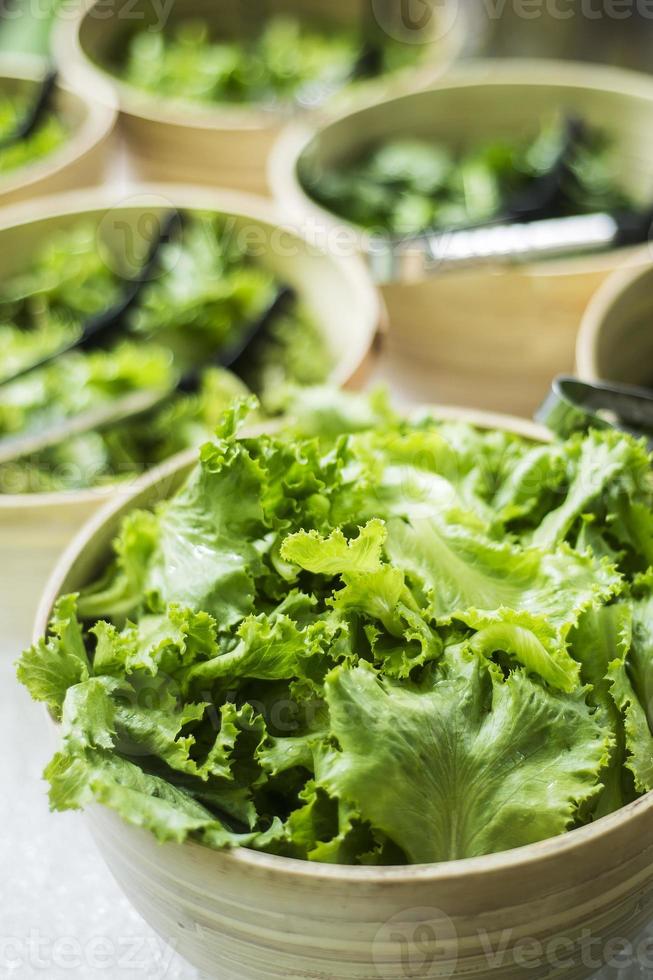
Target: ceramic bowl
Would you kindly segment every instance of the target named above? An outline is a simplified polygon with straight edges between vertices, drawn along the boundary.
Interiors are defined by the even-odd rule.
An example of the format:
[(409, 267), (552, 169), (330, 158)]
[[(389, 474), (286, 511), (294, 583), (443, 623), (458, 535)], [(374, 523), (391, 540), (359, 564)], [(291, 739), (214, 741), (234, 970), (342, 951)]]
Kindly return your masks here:
[[(614, 959), (650, 918), (653, 907), (653, 795), (648, 795), (618, 812), (558, 838), (500, 854), (436, 865), (376, 868), (319, 865), (243, 850), (217, 852), (194, 843), (159, 845), (149, 833), (123, 823), (116, 814), (98, 805), (86, 813), (98, 845), (113, 875), (145, 920), (207, 977), (229, 980), (406, 980), (410, 978), (473, 978), (477, 980), (580, 980), (596, 973), (604, 960)], [(87, 584), (105, 565), (116, 530), (125, 514), (136, 507), (150, 507), (174, 492), (194, 462), (192, 454), (143, 479), (129, 499), (111, 502), (87, 524), (61, 559), (45, 590), (36, 619), (34, 638), (43, 636), (56, 596)], [(434, 414), (517, 431), (535, 441), (548, 438), (547, 432), (532, 424), (489, 414), (436, 409)]]
[[(614, 69), (570, 63), (509, 61), (471, 63), (458, 67), (434, 87), (339, 116), (320, 128), (296, 124), (288, 128), (274, 149), (270, 164), (271, 187), (282, 208), (303, 228), (327, 238), (340, 249), (359, 250), (376, 266), (370, 236), (317, 205), (302, 187), (297, 169), (308, 156), (315, 164), (327, 166), (356, 157), (367, 146), (389, 138), (422, 137), (453, 145), (474, 145), (493, 138), (521, 139), (557, 111), (576, 113), (611, 137), (620, 156), (623, 185), (643, 207), (650, 206), (653, 183), (653, 84), (650, 78)], [(486, 265), (452, 271), (423, 272), (423, 253), (417, 252), (415, 272), (381, 284), (390, 317), (389, 348), (397, 363), (412, 365), (420, 375), (413, 394), (421, 400), (460, 404), (530, 416), (547, 393), (553, 375), (573, 370), (576, 335), (582, 314), (596, 289), (630, 254), (627, 248), (596, 255), (554, 259), (536, 263)]]
[[(97, 102), (84, 91), (74, 92), (62, 81), (55, 89), (54, 107), (69, 128), (69, 135), (63, 144), (46, 157), (0, 176), (0, 207), (39, 196), (101, 183), (103, 178), (112, 134), (117, 117), (109, 92)], [(10, 93), (30, 93), (35, 91), (46, 69), (45, 62), (35, 57), (4, 54), (0, 56), (0, 88)]]
[(653, 388), (653, 274), (652, 255), (647, 247), (635, 263), (616, 272), (609, 278), (591, 301), (583, 318), (577, 344), (577, 368), (581, 377), (588, 380), (604, 380), (628, 383)]

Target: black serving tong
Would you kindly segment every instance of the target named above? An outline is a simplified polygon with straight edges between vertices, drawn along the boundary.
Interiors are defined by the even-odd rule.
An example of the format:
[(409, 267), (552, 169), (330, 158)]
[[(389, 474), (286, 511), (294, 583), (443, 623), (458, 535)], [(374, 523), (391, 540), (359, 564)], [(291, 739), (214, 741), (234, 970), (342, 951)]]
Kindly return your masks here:
[(630, 385), (604, 382), (587, 382), (568, 376), (559, 376), (554, 380), (550, 393), (535, 415), (536, 420), (549, 428), (556, 435), (565, 438), (578, 431), (585, 431), (589, 428), (607, 428), (612, 427), (640, 438), (645, 437), (649, 447), (653, 452), (653, 389)]
[(109, 307), (87, 318), (79, 337), (0, 381), (0, 390), (6, 385), (24, 377), (56, 360), (65, 354), (78, 350), (91, 350), (111, 342), (123, 327), (125, 316), (137, 303), (143, 290), (154, 277), (159, 261), (162, 248), (178, 235), (183, 225), (184, 217), (181, 212), (174, 211), (167, 214), (161, 222), (157, 236), (151, 243), (147, 257), (138, 274), (133, 279), (125, 279), (119, 299)]
[(231, 368), (238, 373), (239, 366), (250, 348), (277, 317), (284, 313), (295, 296), (294, 289), (282, 285), (262, 313), (242, 328), (237, 339), (228, 347), (219, 352), (214, 358), (184, 375), (170, 388), (137, 391), (74, 416), (62, 420), (41, 431), (13, 436), (0, 440), (0, 465), (20, 459), (59, 444), (69, 438), (95, 430), (100, 430), (110, 425), (134, 419), (163, 406), (177, 393), (191, 393), (197, 391), (204, 371), (211, 367)]
[(588, 130), (582, 119), (569, 115), (565, 123), (565, 134), (559, 151), (550, 168), (509, 199), (498, 217), (481, 223), (377, 240), (369, 258), (375, 278), (381, 282), (419, 278), (423, 274), (443, 272), (450, 268), (501, 263), (524, 263), (577, 254), (584, 254), (643, 243), (649, 239), (653, 224), (653, 206), (642, 209), (588, 214), (566, 214), (569, 183), (575, 179), (572, 164), (577, 147)]
[(55, 91), (58, 77), (56, 70), (52, 69), (47, 72), (39, 85), (35, 98), (22, 118), (13, 131), (0, 138), (0, 151), (5, 150), (26, 139), (33, 133), (40, 124), (45, 115), (50, 109)]
[(573, 115), (565, 117), (563, 138), (560, 149), (549, 169), (529, 182), (527, 187), (518, 192), (508, 202), (504, 211), (504, 219), (515, 222), (544, 220), (560, 214), (568, 200), (566, 188), (575, 179), (572, 167), (577, 147), (581, 145), (587, 134), (587, 127), (582, 119)]
[(359, 25), (360, 44), (357, 56), (349, 71), (340, 79), (328, 82), (318, 80), (305, 84), (295, 96), (295, 101), (300, 107), (313, 108), (321, 106), (331, 97), (354, 82), (372, 78), (382, 73), (384, 64), (383, 34), (375, 15), (373, 0), (361, 0), (360, 6)]
[(346, 79), (347, 83), (372, 78), (382, 73), (384, 65), (383, 33), (378, 22), (374, 7), (374, 0), (362, 0), (359, 29), (361, 42), (358, 55)]
[(231, 368), (237, 373), (247, 353), (255, 342), (267, 329), (274, 320), (286, 311), (296, 295), (294, 290), (286, 285), (281, 285), (275, 291), (273, 298), (260, 314), (242, 328), (232, 344), (218, 353), (209, 363), (193, 369), (181, 378), (175, 387), (174, 391), (188, 394), (198, 390), (202, 375), (207, 367)]

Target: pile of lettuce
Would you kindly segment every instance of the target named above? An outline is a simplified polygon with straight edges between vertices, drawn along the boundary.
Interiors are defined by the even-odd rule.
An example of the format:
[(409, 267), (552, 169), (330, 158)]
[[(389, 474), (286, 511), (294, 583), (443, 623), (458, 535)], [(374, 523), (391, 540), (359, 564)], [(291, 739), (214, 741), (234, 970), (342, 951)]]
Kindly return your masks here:
[[(139, 89), (154, 93), (159, 97), (203, 103), (261, 103), (271, 105), (294, 99), (310, 103), (315, 96), (346, 84), (360, 54), (361, 38), (356, 30), (321, 28), (288, 16), (277, 16), (269, 19), (260, 34), (236, 40), (215, 39), (203, 21), (182, 22), (169, 32), (143, 30), (134, 35), (118, 54), (113, 69), (121, 78)], [(416, 57), (415, 46), (400, 43), (385, 37), (379, 55), (381, 73), (390, 72), (411, 63)]]
[(214, 848), (239, 845), (317, 862), (368, 864), (437, 862), (500, 851), (561, 834), (621, 807), (653, 788), (653, 481), (645, 445), (609, 429), (544, 446), (501, 431), (480, 432), (464, 424), (399, 421), (381, 401), (323, 408), (318, 392), (305, 395), (301, 431), (237, 439), (244, 408), (231, 409), (179, 493), (153, 510), (129, 513), (114, 545), (114, 556), (103, 577), (80, 594), (59, 598), (47, 636), (23, 654), (17, 676), (60, 722), (61, 746), (46, 770), (52, 807), (61, 811), (100, 802), (162, 841), (192, 838)]
[[(68, 139), (69, 133), (64, 121), (54, 112), (49, 112), (29, 136), (4, 148), (0, 148), (0, 177), (11, 173), (26, 165), (39, 161), (58, 149)], [(0, 142), (14, 133), (28, 112), (30, 105), (30, 97), (23, 94), (10, 94), (6, 92), (0, 92)]]
[[(285, 384), (317, 384), (327, 377), (332, 363), (323, 336), (299, 299), (271, 323), (237, 366), (239, 376), (209, 365), (219, 352), (237, 339), (239, 332), (268, 307), (280, 285), (274, 273), (250, 257), (224, 216), (199, 212), (189, 216), (179, 239), (163, 247), (159, 270), (127, 317), (123, 332), (112, 339), (107, 349), (73, 352), (0, 389), (0, 438), (38, 430), (137, 389), (166, 389), (192, 368), (204, 367), (197, 393), (178, 394), (148, 415), (76, 437), (35, 455), (0, 466), (0, 493), (44, 492), (85, 487), (133, 475), (190, 446), (198, 445), (213, 432), (222, 412), (236, 396), (255, 390), (271, 413)], [(0, 381), (78, 337), (86, 318), (111, 306), (119, 297), (121, 256), (105, 252), (95, 227), (85, 223), (48, 241), (30, 270), (4, 283), (0, 292)]]
[[(325, 168), (317, 163), (310, 148), (300, 162), (300, 177), (307, 192), (323, 206), (352, 223), (381, 234), (410, 235), (429, 230), (478, 224), (501, 216), (512, 199), (527, 192), (535, 180), (551, 172), (568, 138), (567, 122), (559, 117), (543, 125), (535, 139), (520, 137), (512, 141), (497, 140), (462, 149), (429, 140), (402, 138), (369, 147), (359, 156)], [(550, 217), (624, 208), (632, 204), (621, 189), (619, 163), (604, 132), (585, 126), (569, 155), (568, 170)]]

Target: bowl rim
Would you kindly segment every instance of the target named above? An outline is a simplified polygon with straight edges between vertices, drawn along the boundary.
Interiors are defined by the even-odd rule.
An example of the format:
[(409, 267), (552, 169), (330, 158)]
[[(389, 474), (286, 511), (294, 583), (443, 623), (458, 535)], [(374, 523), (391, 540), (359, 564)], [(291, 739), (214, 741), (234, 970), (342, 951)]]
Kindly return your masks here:
[[(95, 61), (86, 51), (81, 41), (81, 29), (94, 7), (101, 5), (104, 0), (83, 0), (75, 15), (60, 21), (53, 31), (53, 48), (56, 62), (73, 87), (82, 89), (98, 85), (113, 92), (121, 113), (151, 123), (203, 130), (276, 130), (288, 117), (288, 110), (263, 107), (257, 103), (241, 106), (226, 102), (204, 105), (187, 101), (163, 100), (124, 81)], [(458, 0), (445, 0), (455, 13), (456, 22), (447, 35), (450, 40), (446, 46), (440, 38), (431, 45), (435, 54), (415, 66), (399, 69), (385, 76), (360, 83), (360, 90), (347, 99), (347, 104), (358, 105), (376, 101), (392, 89), (409, 90), (429, 85), (457, 59), (467, 42), (466, 22), (467, 18)]]
[[(328, 228), (344, 231), (364, 255), (371, 251), (372, 236), (365, 228), (348, 221), (319, 204), (304, 189), (298, 175), (299, 161), (310, 144), (324, 132), (345, 121), (363, 120), (382, 105), (395, 107), (413, 101), (445, 96), (452, 91), (483, 91), (493, 87), (514, 87), (520, 90), (551, 87), (564, 90), (583, 89), (589, 92), (611, 94), (650, 101), (653, 114), (653, 79), (632, 70), (609, 66), (561, 60), (512, 58), (503, 60), (483, 58), (470, 60), (456, 65), (434, 84), (361, 105), (309, 119), (289, 121), (276, 139), (268, 159), (267, 178), (274, 199), (289, 212), (296, 223), (317, 222)], [(614, 269), (616, 254), (624, 261), (636, 248), (626, 246), (594, 255), (578, 256), (527, 263), (521, 269), (533, 274), (552, 275), (571, 270), (577, 273), (608, 272)], [(365, 130), (364, 121), (361, 127), (350, 126), (352, 132)], [(497, 274), (494, 267), (489, 274)]]
[[(437, 883), (458, 882), (494, 872), (526, 869), (540, 862), (573, 852), (580, 846), (591, 846), (595, 840), (627, 823), (643, 810), (648, 815), (653, 814), (653, 791), (588, 825), (536, 843), (493, 854), (438, 863), (371, 867), (325, 864), (269, 854), (242, 847), (216, 851), (191, 839), (179, 844), (165, 844), (159, 846), (180, 848), (205, 863), (218, 856), (222, 864), (249, 870), (295, 878), (336, 881), (351, 884), (395, 883), (416, 881)], [(70, 571), (106, 525), (119, 519), (132, 508), (139, 506), (138, 498), (154, 486), (191, 469), (197, 458), (196, 450), (189, 450), (141, 477), (127, 496), (111, 500), (85, 523), (56, 563), (42, 592), (35, 619), (32, 640), (37, 643), (45, 633), (54, 602), (59, 595)], [(465, 421), (483, 428), (502, 428), (536, 442), (552, 441), (552, 433), (536, 423), (500, 414), (452, 407), (428, 406), (428, 411), (439, 421)], [(149, 832), (130, 826), (117, 813), (94, 804), (90, 810), (99, 812), (128, 831)]]
[(582, 317), (576, 341), (576, 363), (578, 373), (581, 379), (589, 381), (599, 381), (602, 377), (598, 357), (600, 337), (616, 302), (634, 286), (644, 279), (653, 275), (653, 256), (650, 245), (641, 247), (620, 267), (607, 277), (592, 297)]
[[(336, 364), (327, 382), (340, 388), (346, 385), (362, 367), (371, 353), (376, 336), (382, 331), (386, 318), (385, 308), (381, 296), (375, 288), (361, 259), (357, 256), (340, 256), (306, 237), (296, 226), (286, 221), (274, 201), (245, 192), (177, 183), (134, 183), (125, 188), (107, 186), (66, 192), (6, 206), (0, 210), (0, 232), (52, 219), (70, 217), (88, 212), (144, 206), (142, 199), (163, 199), (182, 209), (214, 211), (248, 219), (273, 229), (281, 229), (332, 266), (343, 281), (359, 299), (365, 330), (361, 337), (361, 357), (350, 356)], [(64, 508), (72, 505), (100, 503), (103, 498), (125, 487), (125, 483), (117, 480), (89, 488), (42, 493), (0, 494), (0, 517), (16, 509)], [(156, 467), (146, 472), (156, 472)]]
[[(0, 203), (4, 195), (10, 195), (20, 190), (28, 189), (39, 182), (55, 176), (83, 158), (104, 141), (113, 131), (117, 118), (116, 101), (108, 98), (97, 100), (82, 90), (75, 90), (60, 76), (57, 80), (57, 88), (72, 97), (83, 108), (83, 117), (80, 123), (61, 145), (44, 157), (23, 166), (0, 177)], [(0, 80), (39, 81), (49, 65), (45, 59), (32, 55), (1, 54), (0, 59)]]

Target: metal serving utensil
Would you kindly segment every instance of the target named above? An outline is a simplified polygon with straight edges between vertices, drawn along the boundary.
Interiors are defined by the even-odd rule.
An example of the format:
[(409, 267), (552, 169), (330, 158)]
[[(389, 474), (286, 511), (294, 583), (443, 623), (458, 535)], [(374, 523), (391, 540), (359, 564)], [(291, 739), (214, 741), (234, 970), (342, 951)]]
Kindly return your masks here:
[(522, 222), (496, 222), (473, 227), (423, 234), (404, 239), (381, 237), (371, 239), (368, 245), (368, 260), (373, 274), (378, 282), (409, 281), (463, 267), (474, 267), (485, 264), (518, 264), (582, 253), (594, 253), (630, 244), (638, 244), (647, 241), (653, 219), (653, 209), (639, 212), (600, 213)]
[(181, 212), (174, 211), (169, 213), (161, 222), (158, 234), (151, 244), (147, 257), (139, 273), (132, 279), (125, 279), (121, 296), (116, 302), (106, 309), (87, 318), (79, 337), (36, 361), (29, 364), (0, 381), (0, 390), (5, 386), (28, 375), (37, 370), (46, 366), (65, 354), (76, 350), (91, 349), (103, 345), (114, 338), (117, 331), (122, 328), (126, 314), (135, 306), (143, 290), (150, 283), (158, 264), (162, 247), (170, 242), (179, 232), (183, 224), (184, 218)]
[(287, 286), (280, 286), (272, 300), (261, 314), (245, 326), (232, 344), (200, 367), (194, 369), (183, 376), (171, 388), (136, 391), (108, 403), (59, 421), (40, 431), (11, 436), (0, 440), (0, 466), (51, 447), (73, 437), (117, 423), (136, 418), (162, 406), (178, 392), (189, 393), (197, 390), (202, 374), (207, 367), (215, 366), (236, 368), (250, 347), (276, 317), (282, 314), (295, 296), (294, 290)]
[(566, 216), (562, 213), (567, 202), (564, 185), (573, 178), (572, 162), (575, 150), (584, 139), (587, 129), (582, 119), (571, 115), (566, 118), (564, 135), (560, 149), (548, 170), (529, 182), (527, 186), (507, 200), (499, 217), (488, 222), (407, 236), (372, 236), (368, 245), (368, 258), (377, 282), (412, 281), (453, 269), (490, 264), (525, 263), (582, 253), (599, 252), (626, 245), (646, 242), (653, 220), (653, 206), (640, 211), (628, 210)]
[(624, 384), (582, 381), (573, 377), (562, 375), (554, 380), (550, 393), (535, 415), (535, 419), (546, 426), (557, 435), (565, 438), (577, 431), (584, 431), (589, 427), (605, 429), (611, 427), (638, 437), (646, 437), (650, 450), (653, 450), (653, 389)]
[(24, 115), (17, 125), (14, 130), (0, 138), (0, 152), (28, 138), (35, 130), (50, 107), (55, 90), (58, 77), (56, 70), (52, 69), (47, 72), (39, 85), (36, 96)]

